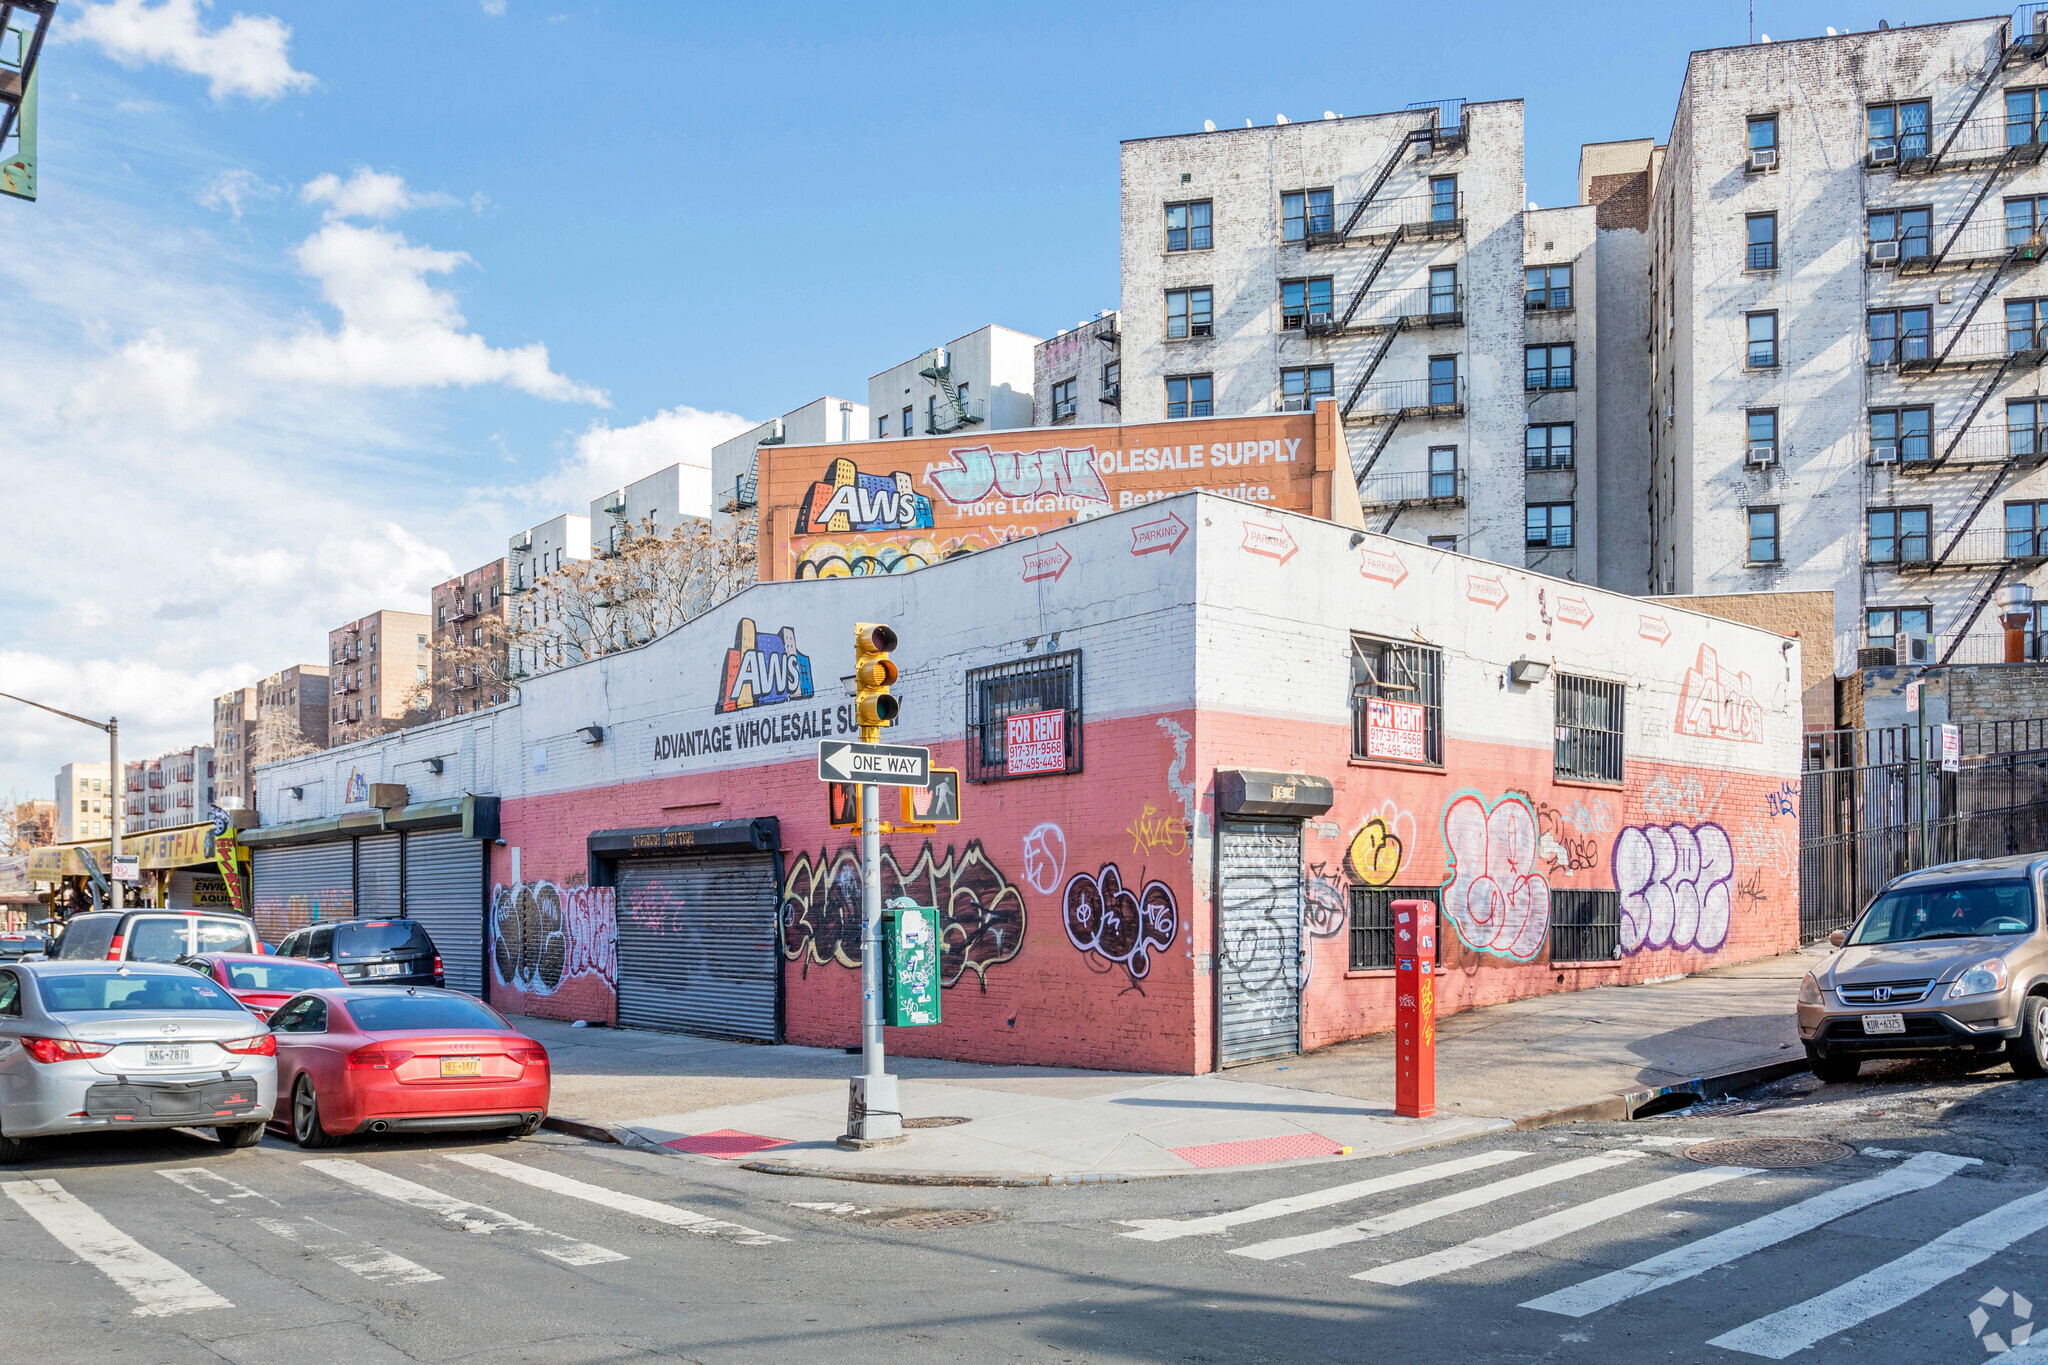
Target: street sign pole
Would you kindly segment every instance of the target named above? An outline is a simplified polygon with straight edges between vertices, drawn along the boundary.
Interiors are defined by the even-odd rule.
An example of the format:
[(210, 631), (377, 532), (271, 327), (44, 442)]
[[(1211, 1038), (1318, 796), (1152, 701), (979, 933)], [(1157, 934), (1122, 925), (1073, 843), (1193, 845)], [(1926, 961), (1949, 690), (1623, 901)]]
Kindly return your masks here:
[(895, 723), (899, 707), (889, 688), (900, 674), (889, 654), (897, 645), (896, 633), (887, 626), (859, 622), (855, 628), (856, 719), (860, 730), (860, 745), (822, 740), (820, 747), (820, 778), (827, 781), (859, 781), (863, 883), (861, 984), (862, 1074), (850, 1080), (847, 1128), (838, 1145), (854, 1150), (904, 1141), (897, 1078), (886, 1073), (883, 1034), (884, 970), (880, 873), (880, 790), (874, 779), (904, 774), (896, 779), (922, 786), (928, 780), (929, 754), (924, 750), (896, 749), (878, 744), (882, 727)]

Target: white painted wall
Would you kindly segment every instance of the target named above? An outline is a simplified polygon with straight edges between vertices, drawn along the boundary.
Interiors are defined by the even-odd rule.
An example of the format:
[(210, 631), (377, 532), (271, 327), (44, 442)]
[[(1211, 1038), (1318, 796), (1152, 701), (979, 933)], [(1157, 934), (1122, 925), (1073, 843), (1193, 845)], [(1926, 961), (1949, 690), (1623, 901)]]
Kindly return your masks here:
[[(865, 403), (826, 395), (792, 410), (781, 417), (786, 444), (816, 444), (866, 440), (874, 434)], [(774, 422), (765, 422), (712, 448), (708, 505), (722, 520), (726, 505), (733, 500), (736, 484), (753, 469), (756, 451), (761, 441), (773, 432)]]
[[(1031, 427), (1034, 350), (1040, 338), (992, 324), (946, 343), (954, 384), (966, 386), (968, 399), (987, 414), (982, 430), (1017, 429)], [(902, 408), (912, 408), (912, 435), (927, 435), (929, 405), (938, 392), (935, 382), (919, 374), (928, 352), (922, 353), (870, 378), (868, 437), (877, 438), (876, 418), (888, 416), (886, 438), (902, 438)]]

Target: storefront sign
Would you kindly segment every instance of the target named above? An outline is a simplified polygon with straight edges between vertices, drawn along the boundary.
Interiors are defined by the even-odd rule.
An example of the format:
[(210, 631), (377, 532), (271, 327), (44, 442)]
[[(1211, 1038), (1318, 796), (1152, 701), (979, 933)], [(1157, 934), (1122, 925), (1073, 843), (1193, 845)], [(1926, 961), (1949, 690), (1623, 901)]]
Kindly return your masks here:
[(779, 633), (761, 633), (752, 619), (743, 618), (738, 622), (734, 647), (726, 652), (716, 707), (722, 713), (810, 698), (813, 694), (811, 661), (796, 648), (795, 628), (784, 626)]
[(1375, 698), (1366, 702), (1367, 728), (1367, 757), (1419, 763), (1427, 761), (1425, 708), (1420, 704)]
[(1005, 771), (1009, 775), (1063, 772), (1066, 767), (1064, 724), (1065, 712), (1060, 709), (1011, 716), (1006, 718)]

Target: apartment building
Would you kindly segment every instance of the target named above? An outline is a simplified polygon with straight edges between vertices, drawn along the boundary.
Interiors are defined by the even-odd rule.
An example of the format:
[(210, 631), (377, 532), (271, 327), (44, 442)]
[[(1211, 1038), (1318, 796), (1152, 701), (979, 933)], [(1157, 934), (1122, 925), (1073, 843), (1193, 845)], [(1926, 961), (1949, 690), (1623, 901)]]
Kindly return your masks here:
[(215, 698), (213, 705), (213, 746), (216, 762), (216, 786), (220, 805), (254, 810), (254, 771), (258, 761), (257, 739), (262, 690), (258, 685), (239, 688)]
[(435, 586), (431, 593), (432, 715), (437, 720), (505, 703), (509, 694), (509, 647), (507, 631), (511, 599), (506, 594), (508, 560), (500, 558)]
[(1034, 350), (1041, 339), (991, 324), (877, 374), (869, 380), (870, 435), (876, 439), (1027, 428), (1033, 424)]
[[(859, 441), (872, 435), (868, 404), (826, 395), (715, 446), (712, 450), (710, 509), (718, 517), (756, 504), (758, 484), (758, 453), (761, 447), (785, 444), (809, 445)], [(629, 507), (637, 505), (634, 485), (625, 490)], [(593, 524), (599, 524), (598, 512), (593, 508)]]
[(419, 701), (418, 713), (424, 715), (430, 694), (431, 616), (424, 614), (383, 609), (329, 631), (330, 683), (328, 702), (328, 743), (336, 747), (404, 726), (414, 701)]
[(197, 823), (208, 819), (217, 796), (215, 753), (211, 746), (194, 746), (150, 759), (124, 763), (124, 833), (130, 834)]
[(1977, 662), (2003, 657), (1993, 597), (2002, 584), (2042, 585), (2048, 550), (2048, 410), (2040, 366), (2048, 353), (2048, 276), (2040, 268), (2047, 217), (2048, 42), (2033, 4), (2013, 23), (1992, 17), (1693, 53), (1652, 197), (1651, 590), (1679, 594), (1832, 589), (1836, 606), (1833, 653), (1838, 675), (1866, 660)]
[(590, 501), (589, 521), (593, 554), (601, 555), (616, 551), (626, 539), (650, 526), (658, 533), (706, 521), (710, 514), (713, 483), (711, 468), (676, 463)]
[(62, 843), (111, 835), (119, 798), (108, 778), (107, 763), (73, 763), (65, 764), (56, 774), (54, 796), (56, 810), (55, 841)]
[(511, 642), (510, 670), (512, 680), (539, 675), (584, 659), (576, 594), (559, 577), (592, 557), (591, 519), (583, 514), (565, 513), (509, 538), (505, 591), (513, 600), (508, 617)]
[(1039, 428), (1076, 423), (1087, 426), (1116, 424), (1121, 418), (1121, 316), (1115, 309), (1104, 309), (1092, 320), (1082, 322), (1036, 344), (1033, 359), (1033, 427)]

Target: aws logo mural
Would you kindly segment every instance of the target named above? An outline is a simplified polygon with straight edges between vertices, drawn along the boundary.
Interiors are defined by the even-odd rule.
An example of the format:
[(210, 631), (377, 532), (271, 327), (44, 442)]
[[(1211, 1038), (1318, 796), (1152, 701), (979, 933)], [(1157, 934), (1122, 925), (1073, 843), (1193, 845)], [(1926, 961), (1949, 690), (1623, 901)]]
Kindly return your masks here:
[(753, 619), (743, 618), (738, 623), (735, 646), (727, 651), (717, 705), (720, 713), (810, 698), (814, 693), (810, 659), (796, 649), (794, 627), (785, 627), (777, 634), (760, 633)]
[(844, 457), (833, 460), (825, 479), (810, 486), (799, 510), (797, 534), (857, 531), (880, 531), (933, 528), (931, 500), (912, 491), (910, 474), (900, 471), (887, 475), (861, 474), (853, 460)]

